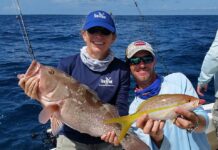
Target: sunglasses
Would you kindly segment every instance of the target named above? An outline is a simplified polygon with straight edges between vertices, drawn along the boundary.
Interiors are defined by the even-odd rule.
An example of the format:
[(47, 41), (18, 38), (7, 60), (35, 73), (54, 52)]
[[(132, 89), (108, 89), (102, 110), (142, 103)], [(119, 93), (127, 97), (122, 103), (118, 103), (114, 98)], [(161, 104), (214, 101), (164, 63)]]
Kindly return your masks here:
[(139, 57), (133, 57), (129, 59), (128, 59), (130, 64), (138, 65), (141, 61), (146, 64), (149, 64), (153, 62), (154, 61), (154, 57), (151, 55), (145, 55), (147, 56)]
[(89, 34), (93, 34), (100, 33), (102, 35), (103, 35), (107, 36), (111, 34), (112, 32), (107, 29), (99, 27), (94, 27), (92, 28), (91, 28), (87, 30)]

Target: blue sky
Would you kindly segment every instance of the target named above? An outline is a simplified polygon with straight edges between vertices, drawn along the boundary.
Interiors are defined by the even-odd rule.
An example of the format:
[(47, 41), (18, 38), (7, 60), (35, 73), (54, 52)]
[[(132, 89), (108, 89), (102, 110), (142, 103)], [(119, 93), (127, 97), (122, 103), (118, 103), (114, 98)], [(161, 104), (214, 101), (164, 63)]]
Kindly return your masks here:
[[(136, 1), (140, 10), (143, 15), (218, 15), (218, 0), (19, 0), (22, 10), (23, 14), (80, 14), (85, 15), (89, 12), (95, 10), (99, 10), (99, 9), (111, 12), (115, 15), (136, 15), (140, 13), (134, 3)], [(0, 5), (0, 14), (16, 14), (16, 8), (14, 5), (15, 0), (1, 0)]]

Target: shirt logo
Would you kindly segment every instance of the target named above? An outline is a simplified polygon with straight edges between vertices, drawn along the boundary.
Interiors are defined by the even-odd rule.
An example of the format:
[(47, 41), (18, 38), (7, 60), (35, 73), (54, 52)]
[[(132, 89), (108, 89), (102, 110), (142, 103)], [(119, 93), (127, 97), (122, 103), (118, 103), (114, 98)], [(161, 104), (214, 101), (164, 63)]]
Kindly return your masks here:
[(98, 14), (94, 14), (94, 18), (99, 18), (106, 19), (106, 17), (104, 13), (98, 12)]
[(100, 83), (99, 86), (114, 86), (113, 83), (113, 79), (112, 81), (111, 77), (105, 77), (105, 79), (100, 79)]

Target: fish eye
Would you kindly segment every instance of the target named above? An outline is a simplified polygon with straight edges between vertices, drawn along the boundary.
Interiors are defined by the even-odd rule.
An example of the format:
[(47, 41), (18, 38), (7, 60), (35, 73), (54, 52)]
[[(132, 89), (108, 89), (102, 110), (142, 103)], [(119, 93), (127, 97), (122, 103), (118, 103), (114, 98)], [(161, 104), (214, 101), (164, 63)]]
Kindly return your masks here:
[(56, 72), (52, 69), (51, 69), (47, 72), (52, 75), (53, 74)]

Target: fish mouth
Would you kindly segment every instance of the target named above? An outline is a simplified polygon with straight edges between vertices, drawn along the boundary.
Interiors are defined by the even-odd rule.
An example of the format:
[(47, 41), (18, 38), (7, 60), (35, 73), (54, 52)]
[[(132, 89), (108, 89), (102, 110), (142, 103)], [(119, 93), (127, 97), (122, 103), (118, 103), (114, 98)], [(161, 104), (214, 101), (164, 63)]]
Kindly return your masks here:
[(34, 60), (33, 60), (31, 64), (25, 74), (26, 74), (27, 77), (31, 77), (34, 76), (39, 72), (41, 64)]
[(202, 99), (200, 99), (199, 102), (200, 106), (201, 105), (206, 103), (206, 100)]

